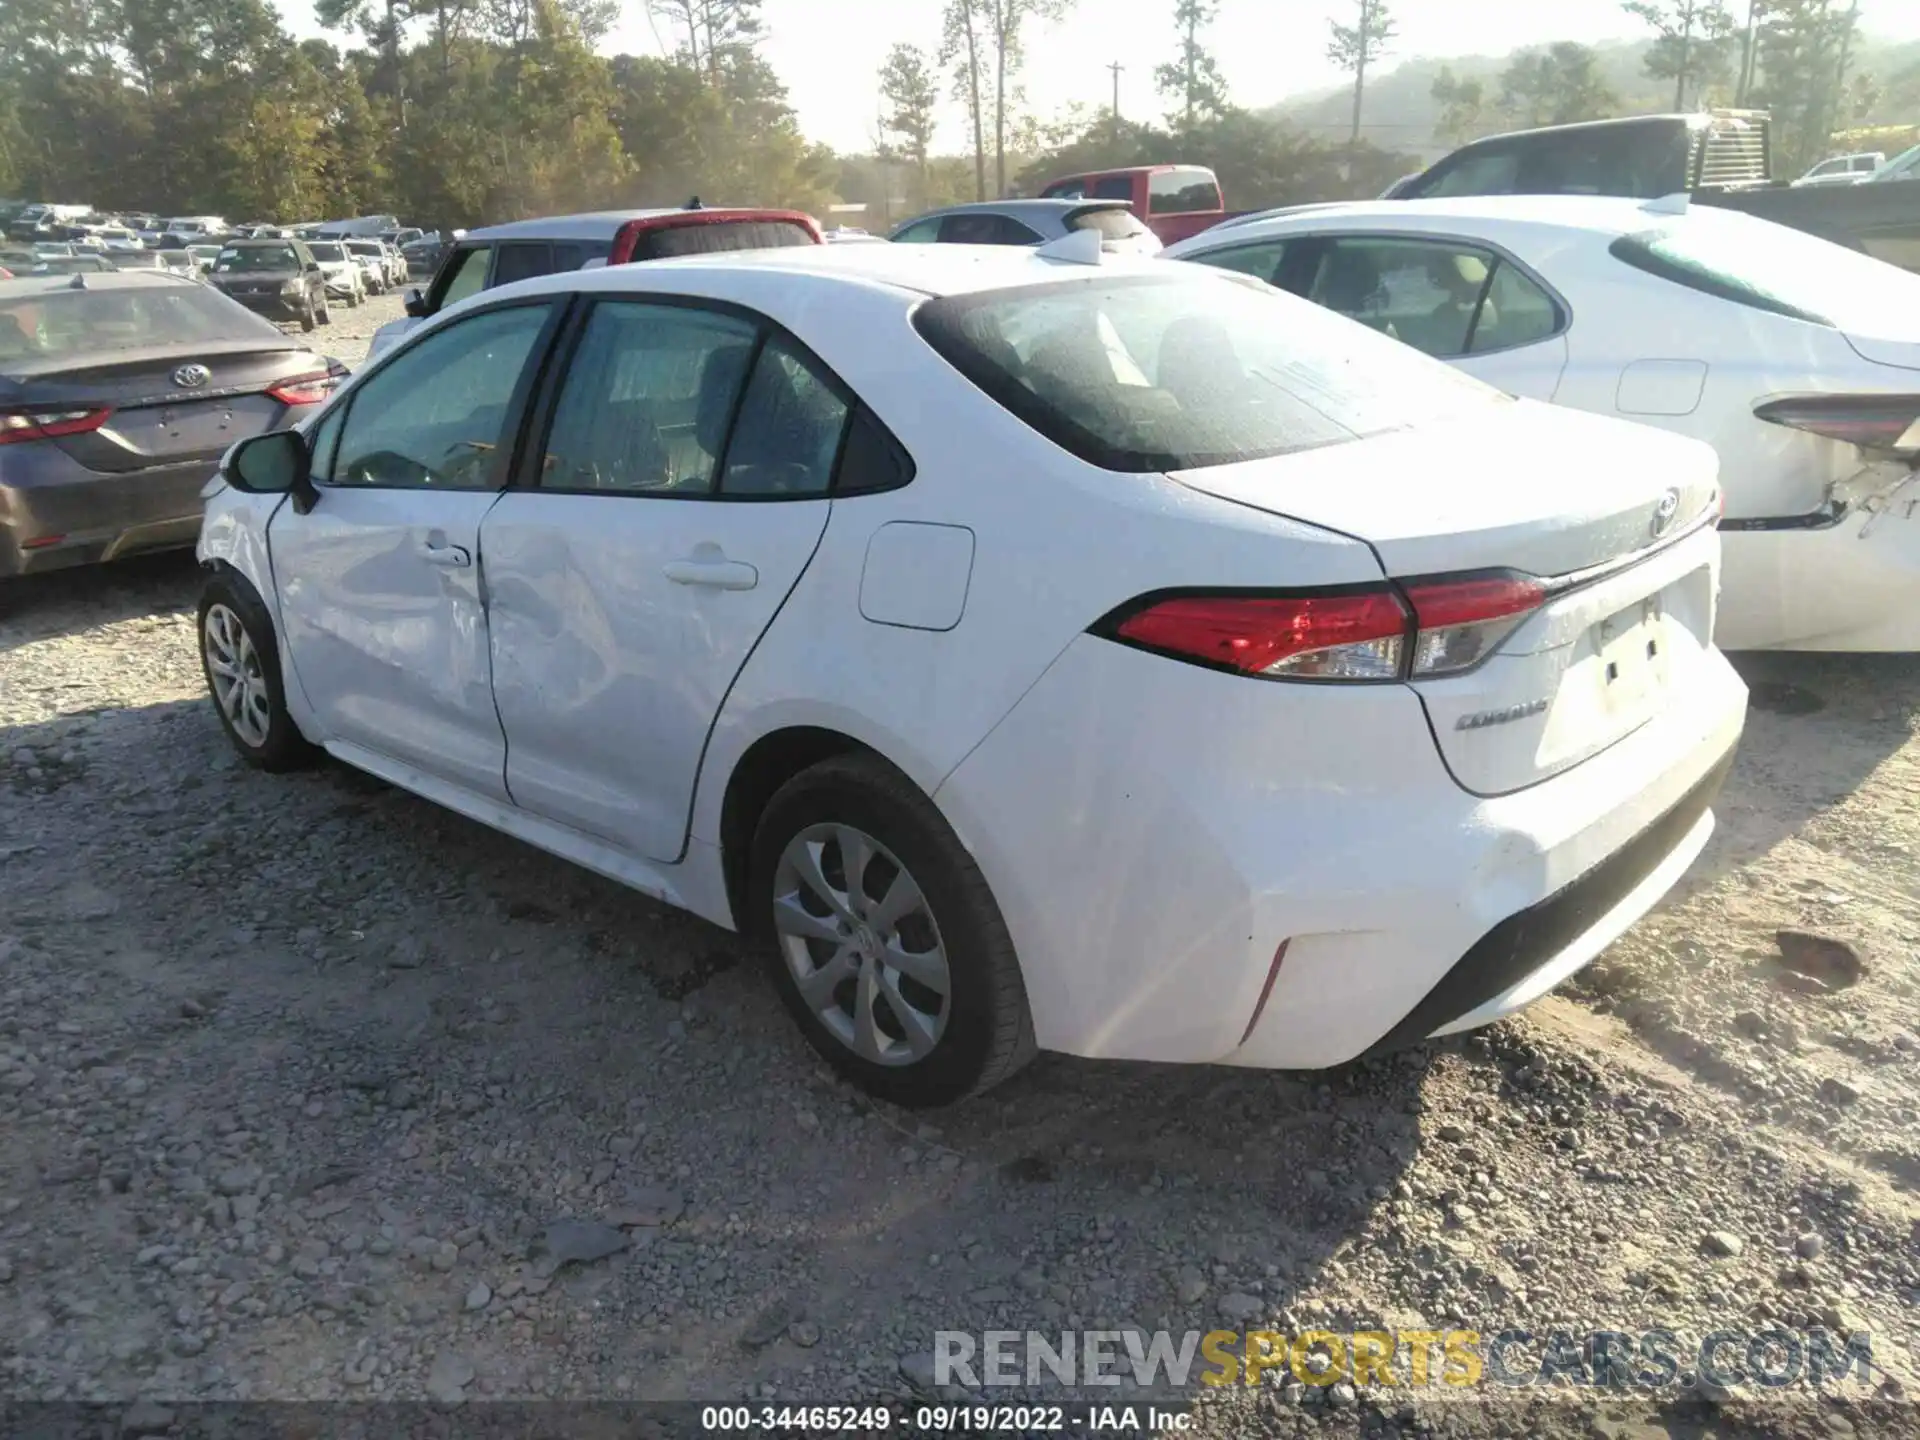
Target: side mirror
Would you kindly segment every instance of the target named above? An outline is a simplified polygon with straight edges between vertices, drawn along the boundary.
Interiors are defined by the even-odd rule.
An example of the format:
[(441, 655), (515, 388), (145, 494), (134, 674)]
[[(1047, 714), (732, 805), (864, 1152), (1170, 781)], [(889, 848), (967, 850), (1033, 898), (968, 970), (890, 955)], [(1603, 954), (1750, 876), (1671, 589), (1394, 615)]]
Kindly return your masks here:
[(234, 445), (226, 455), (221, 467), (230, 485), (243, 492), (258, 494), (292, 494), (297, 512), (305, 514), (317, 498), (310, 476), (310, 455), (304, 437), (294, 430), (280, 430), (253, 436)]
[(305, 266), (305, 271), (311, 273), (320, 271), (322, 267), (317, 261), (308, 261)]
[(404, 298), (404, 309), (407, 316), (418, 319), (427, 318), (429, 313), (424, 293), (418, 287), (407, 291)]

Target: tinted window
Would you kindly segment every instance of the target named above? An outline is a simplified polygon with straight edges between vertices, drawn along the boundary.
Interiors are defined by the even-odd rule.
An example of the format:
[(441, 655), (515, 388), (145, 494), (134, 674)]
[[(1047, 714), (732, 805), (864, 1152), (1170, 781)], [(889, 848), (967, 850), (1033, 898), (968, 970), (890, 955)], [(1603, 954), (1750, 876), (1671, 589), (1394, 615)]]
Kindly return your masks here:
[(642, 231), (632, 259), (647, 260), (694, 254), (784, 247), (814, 243), (812, 235), (800, 224), (784, 221), (722, 221), (673, 225)]
[(490, 252), (486, 247), (457, 251), (442, 282), (436, 308), (445, 308), (480, 291), (485, 284)]
[(1220, 194), (1217, 182), (1210, 171), (1196, 167), (1182, 167), (1154, 173), (1150, 178), (1149, 193), (1149, 214), (1164, 214), (1216, 211), (1221, 208)]
[(1288, 248), (1285, 240), (1271, 240), (1241, 245), (1187, 257), (1197, 263), (1239, 272), (1276, 285)]
[(550, 311), (547, 305), (521, 305), (468, 317), (425, 337), (396, 356), (352, 393), (332, 472), (334, 484), (396, 488), (491, 488), (501, 483), (502, 446), (516, 386)]
[(1493, 273), (1495, 258), (1483, 249), (1446, 242), (1377, 238), (1343, 238), (1327, 243), (1307, 296), (1315, 302), (1438, 358), (1458, 357), (1468, 352), (1478, 313)]
[(1920, 335), (1920, 276), (1793, 229), (1740, 217), (1703, 213), (1687, 223), (1617, 239), (1610, 250), (1617, 259), (1670, 281), (1742, 305), (1859, 333), (1882, 335)]
[(1027, 246), (1037, 244), (1041, 238), (1037, 232), (1007, 216), (990, 212), (960, 212), (947, 216), (941, 226), (939, 236), (941, 243)]
[(900, 447), (872, 415), (863, 410), (856, 410), (843, 443), (834, 485), (836, 494), (861, 493), (894, 488), (909, 481), (914, 473), (911, 461)]
[(1215, 465), (1331, 445), (1506, 401), (1487, 386), (1290, 296), (1226, 275), (1190, 273), (1171, 277), (1108, 277), (940, 298), (920, 308), (915, 321), (930, 344), (993, 398), (1060, 447), (1093, 464), (1116, 471), (1151, 471)]
[(521, 280), (552, 273), (554, 267), (551, 247), (545, 243), (505, 243), (500, 245), (492, 282), (496, 286), (503, 286)]
[(555, 242), (552, 248), (552, 264), (554, 272), (566, 272), (580, 269), (591, 259), (605, 260), (610, 252), (610, 244), (606, 242), (578, 241)]
[(1073, 199), (1084, 198), (1086, 191), (1086, 183), (1084, 177), (1074, 177), (1048, 186), (1041, 193), (1041, 198), (1068, 198)]
[(1497, 260), (1493, 270), (1492, 281), (1478, 315), (1469, 348), (1470, 354), (1481, 354), (1536, 343), (1557, 334), (1565, 322), (1557, 304), (1550, 295), (1520, 269), (1505, 260)]
[(938, 240), (941, 220), (938, 216), (910, 224), (891, 237), (894, 243), (934, 243)]
[(1132, 203), (1134, 196), (1134, 177), (1125, 173), (1095, 178), (1085, 191), (1086, 198), (1120, 200)]
[(715, 474), (752, 360), (758, 333), (756, 326), (735, 317), (693, 308), (606, 301), (595, 306), (570, 365), (546, 443), (540, 484), (557, 489), (705, 496), (713, 491)]
[(769, 496), (819, 495), (828, 491), (849, 408), (817, 369), (782, 340), (772, 339), (760, 350), (726, 450), (722, 494)]
[(1519, 156), (1511, 146), (1486, 149), (1458, 157), (1422, 182), (1411, 184), (1401, 193), (1408, 198), (1438, 198), (1456, 196), (1504, 195), (1514, 193), (1519, 169)]

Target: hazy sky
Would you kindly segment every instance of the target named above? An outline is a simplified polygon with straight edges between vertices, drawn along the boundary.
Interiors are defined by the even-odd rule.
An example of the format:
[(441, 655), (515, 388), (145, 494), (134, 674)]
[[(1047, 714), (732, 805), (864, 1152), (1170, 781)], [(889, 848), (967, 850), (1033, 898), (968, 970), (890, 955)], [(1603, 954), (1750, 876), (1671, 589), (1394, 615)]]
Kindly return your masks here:
[[(941, 0), (765, 0), (766, 55), (785, 82), (805, 133), (844, 151), (870, 148), (876, 106), (873, 77), (892, 43), (906, 41), (930, 48), (938, 42)], [(1037, 27), (1031, 37), (1025, 83), (1030, 110), (1046, 118), (1075, 101), (1104, 108), (1113, 93), (1108, 63), (1119, 61), (1122, 114), (1159, 117), (1166, 108), (1151, 86), (1153, 68), (1170, 57), (1172, 0), (1079, 0), (1072, 16), (1058, 25)], [(1400, 35), (1393, 50), (1398, 57), (1493, 53), (1556, 40), (1592, 41), (1645, 34), (1645, 26), (1622, 12), (1618, 0), (1391, 0)], [(1324, 59), (1329, 17), (1353, 11), (1353, 0), (1225, 0), (1210, 39), (1237, 103), (1256, 108), (1297, 92), (1333, 85), (1342, 79)], [(1861, 0), (1862, 23), (1880, 34), (1920, 37), (1920, 0)], [(604, 46), (609, 51), (658, 52), (642, 0), (625, 0), (625, 21)], [(315, 34), (310, 0), (275, 0), (292, 29)], [(943, 115), (942, 146), (959, 149), (964, 138), (957, 105)]]

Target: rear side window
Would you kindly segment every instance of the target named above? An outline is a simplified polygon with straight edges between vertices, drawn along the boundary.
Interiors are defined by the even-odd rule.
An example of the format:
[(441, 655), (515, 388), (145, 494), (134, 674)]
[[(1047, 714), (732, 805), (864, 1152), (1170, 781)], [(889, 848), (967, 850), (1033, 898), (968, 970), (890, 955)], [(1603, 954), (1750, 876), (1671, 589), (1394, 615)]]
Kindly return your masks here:
[(1154, 173), (1150, 178), (1149, 195), (1149, 213), (1166, 214), (1216, 211), (1222, 208), (1218, 184), (1212, 172), (1199, 167), (1182, 167)]
[(1536, 282), (1489, 250), (1455, 241), (1392, 237), (1338, 237), (1326, 241), (1307, 298), (1439, 359), (1502, 350), (1548, 338), (1562, 327), (1560, 307)]
[(1086, 193), (1086, 185), (1084, 177), (1074, 177), (1046, 187), (1041, 193), (1041, 198), (1061, 198), (1074, 199), (1083, 198)]
[(849, 409), (818, 369), (783, 340), (774, 338), (761, 347), (727, 446), (721, 494), (764, 497), (820, 495), (828, 492)]
[(1101, 468), (1127, 473), (1222, 465), (1335, 444), (1509, 401), (1492, 388), (1315, 306), (1235, 276), (1197, 273), (1177, 276), (1106, 277), (943, 297), (921, 307), (914, 322), (931, 345), (992, 398), (1059, 447)]
[(610, 242), (574, 241), (554, 242), (552, 249), (552, 267), (555, 273), (576, 271), (593, 259), (605, 260), (610, 254)]
[(1620, 237), (1609, 248), (1617, 260), (1676, 284), (1747, 307), (1844, 330), (1884, 335), (1920, 333), (1920, 277), (1872, 258), (1785, 227), (1733, 217), (1728, 224), (1711, 223), (1724, 217), (1703, 215), (1692, 223)]
[(1130, 205), (1134, 198), (1134, 178), (1130, 175), (1119, 174), (1095, 178), (1085, 189), (1085, 198), (1127, 201)]
[(752, 221), (722, 221), (674, 225), (645, 230), (640, 234), (632, 259), (641, 261), (707, 253), (760, 249), (813, 244), (813, 236), (802, 226), (791, 221), (756, 220)]
[(551, 246), (544, 242), (532, 243), (505, 243), (500, 245), (492, 282), (496, 286), (503, 286), (518, 281), (552, 273), (554, 266)]
[(961, 244), (1027, 246), (1038, 244), (1041, 238), (1038, 233), (1010, 217), (990, 212), (959, 212), (946, 217), (941, 224), (939, 238), (942, 243)]

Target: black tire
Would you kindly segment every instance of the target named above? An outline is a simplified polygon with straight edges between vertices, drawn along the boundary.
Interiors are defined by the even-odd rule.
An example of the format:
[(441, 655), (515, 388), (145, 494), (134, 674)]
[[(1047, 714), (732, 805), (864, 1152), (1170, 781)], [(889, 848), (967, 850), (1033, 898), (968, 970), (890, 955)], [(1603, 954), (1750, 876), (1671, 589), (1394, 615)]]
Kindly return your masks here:
[[(217, 569), (209, 573), (199, 602), (196, 635), (209, 695), (222, 727), (239, 756), (248, 764), (267, 772), (285, 772), (311, 763), (320, 752), (304, 738), (287, 709), (275, 634), (268, 612), (251, 585), (234, 571)], [(259, 676), (266, 698), (265, 735), (257, 742), (240, 732), (220, 701), (210, 654), (209, 617), (218, 607), (238, 619), (258, 661)]]
[[(1030, 1013), (1014, 946), (986, 880), (936, 807), (911, 781), (875, 756), (847, 755), (823, 761), (791, 779), (769, 802), (756, 829), (749, 858), (746, 927), (760, 937), (777, 990), (811, 1045), (839, 1074), (886, 1101), (913, 1108), (942, 1106), (982, 1092), (1009, 1078), (1036, 1054)], [(945, 1022), (931, 1050), (918, 1059), (890, 1064), (856, 1053), (805, 1001), (775, 924), (776, 885), (787, 846), (811, 827), (829, 824), (855, 826), (896, 859), (921, 891), (947, 965), (948, 993), (941, 1011)], [(832, 951), (833, 941), (810, 942)], [(857, 981), (843, 986), (851, 997)]]
[(307, 301), (300, 320), (302, 332), (311, 332), (316, 326), (316, 317), (313, 304), (310, 297)]

